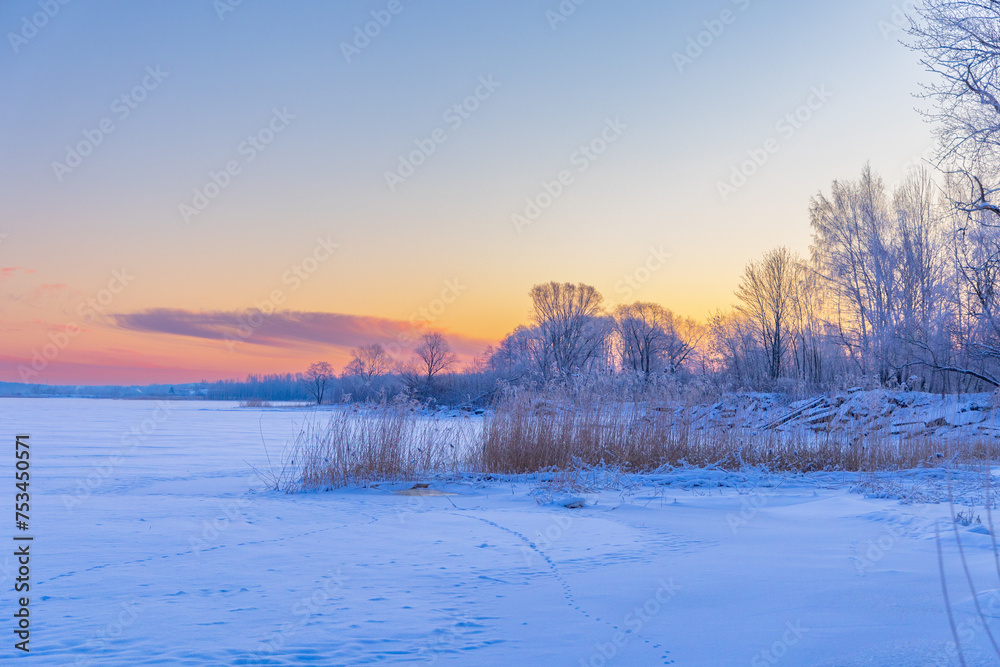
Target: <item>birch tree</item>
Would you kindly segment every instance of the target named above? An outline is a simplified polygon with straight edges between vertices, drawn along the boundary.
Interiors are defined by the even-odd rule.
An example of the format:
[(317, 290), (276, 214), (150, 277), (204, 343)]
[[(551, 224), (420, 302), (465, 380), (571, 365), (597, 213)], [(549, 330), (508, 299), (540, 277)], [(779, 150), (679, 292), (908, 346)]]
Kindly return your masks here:
[(793, 342), (791, 329), (793, 309), (798, 290), (797, 286), (800, 276), (800, 264), (788, 248), (780, 247), (765, 254), (762, 259), (748, 263), (744, 270), (736, 295), (740, 303), (736, 308), (754, 324), (758, 335), (758, 342), (767, 359), (768, 372), (771, 379), (777, 379), (782, 376), (784, 359)]
[(863, 375), (875, 375), (883, 383), (893, 375), (892, 354), (895, 346), (897, 290), (897, 254), (893, 248), (893, 226), (882, 179), (866, 164), (858, 181), (833, 181), (830, 197), (820, 193), (810, 203), (810, 218), (813, 229), (812, 261), (814, 269), (827, 281), (832, 300), (827, 315), (835, 325), (842, 343)]

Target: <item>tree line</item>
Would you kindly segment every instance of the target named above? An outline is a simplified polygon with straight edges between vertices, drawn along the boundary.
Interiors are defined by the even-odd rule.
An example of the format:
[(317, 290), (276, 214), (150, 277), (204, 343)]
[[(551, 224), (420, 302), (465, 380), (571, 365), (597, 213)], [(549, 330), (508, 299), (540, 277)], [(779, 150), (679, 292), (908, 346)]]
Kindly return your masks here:
[(806, 388), (820, 390), (847, 383), (951, 393), (1000, 388), (1000, 60), (1000, 4), (992, 0), (925, 0), (911, 11), (908, 46), (918, 54), (930, 77), (922, 85), (923, 113), (936, 129), (940, 144), (931, 168), (914, 169), (892, 188), (867, 164), (856, 179), (837, 180), (810, 200), (808, 214), (813, 240), (805, 257), (779, 246), (747, 264), (739, 279), (732, 308), (716, 311), (704, 323), (681, 317), (657, 303), (638, 302), (605, 309), (602, 295), (590, 285), (551, 282), (531, 288), (532, 318), (461, 370), (445, 338), (440, 333), (426, 333), (411, 362), (395, 363), (378, 343), (352, 350), (352, 360), (337, 379), (329, 365), (316, 365), (306, 374), (315, 399), (336, 379), (342, 392), (358, 398), (402, 390), (427, 397), (462, 396), (474, 401), (508, 385), (546, 385), (611, 380), (641, 387), (670, 383), (706, 382), (724, 390)]
[(1000, 387), (1000, 228), (987, 220), (988, 211), (968, 212), (955, 204), (961, 194), (959, 180), (951, 176), (936, 184), (925, 169), (916, 169), (891, 191), (867, 164), (857, 179), (837, 181), (811, 199), (808, 214), (813, 233), (808, 257), (801, 257), (785, 247), (777, 247), (745, 265), (730, 309), (716, 311), (703, 323), (676, 314), (660, 304), (642, 301), (606, 309), (602, 294), (591, 285), (553, 282), (536, 285), (530, 289), (533, 316), (476, 359), (462, 368), (443, 333), (426, 332), (408, 362), (395, 361), (379, 342), (357, 347), (339, 377), (328, 363), (313, 364), (305, 375), (310, 394), (318, 402), (336, 395), (361, 400), (405, 391), (422, 398), (472, 400), (493, 394), (498, 386), (541, 386), (608, 378), (642, 387), (672, 382), (706, 381), (721, 390), (782, 390), (796, 386), (818, 392), (843, 383), (905, 388), (946, 393)]

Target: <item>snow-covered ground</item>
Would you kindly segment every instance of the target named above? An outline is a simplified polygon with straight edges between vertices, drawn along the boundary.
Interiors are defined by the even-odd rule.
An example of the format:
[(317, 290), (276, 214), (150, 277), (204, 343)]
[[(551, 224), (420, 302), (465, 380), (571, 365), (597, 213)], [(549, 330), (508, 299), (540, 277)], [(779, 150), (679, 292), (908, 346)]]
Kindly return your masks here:
[(783, 432), (833, 434), (844, 432), (863, 433), (869, 436), (919, 436), (945, 439), (980, 440), (1000, 438), (1000, 411), (998, 407), (998, 395), (985, 393), (940, 396), (926, 393), (884, 389), (865, 391), (856, 389), (829, 395), (816, 396), (789, 403), (780, 394), (758, 393), (730, 394), (718, 402), (690, 407), (682, 405), (674, 407), (678, 414), (685, 413), (695, 429), (728, 428), (739, 427)]
[[(33, 455), (32, 665), (442, 664), (467, 665), (939, 665), (957, 664), (938, 572), (934, 521), (941, 519), (949, 589), (968, 665), (997, 665), (962, 570), (946, 504), (908, 504), (852, 492), (854, 476), (829, 474), (744, 481), (721, 473), (686, 471), (632, 481), (631, 489), (585, 494), (588, 506), (576, 509), (537, 502), (538, 482), (465, 481), (433, 482), (432, 487), (456, 495), (412, 496), (391, 493), (410, 484), (293, 495), (267, 492), (248, 466), (266, 464), (261, 432), (273, 455), (308, 415), (301, 409), (239, 409), (235, 404), (54, 399), (0, 399), (0, 436), (8, 442), (0, 461), (0, 501), (13, 511), (13, 435), (30, 432)], [(992, 632), (1000, 640), (1000, 584), (988, 533), (977, 524), (959, 529), (969, 567)], [(1, 660), (15, 656), (12, 614), (14, 559), (5, 548), (0, 562), (4, 587)]]

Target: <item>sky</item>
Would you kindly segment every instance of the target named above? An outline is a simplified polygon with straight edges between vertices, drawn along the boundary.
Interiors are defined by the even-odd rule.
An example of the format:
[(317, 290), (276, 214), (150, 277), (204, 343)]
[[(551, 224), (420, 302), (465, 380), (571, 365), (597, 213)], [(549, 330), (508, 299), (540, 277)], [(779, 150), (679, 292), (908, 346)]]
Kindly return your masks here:
[(641, 299), (700, 320), (733, 303), (733, 290), (745, 263), (779, 244), (808, 254), (810, 198), (837, 179), (855, 178), (867, 161), (891, 184), (933, 149), (933, 133), (914, 108), (923, 72), (915, 55), (900, 44), (903, 2), (860, 0), (831, 3), (749, 0), (686, 1), (516, 0), (506, 2), (237, 0), (135, 1), (8, 0), (0, 9), (0, 381), (64, 384), (172, 383), (301, 370), (318, 359), (343, 367), (353, 346), (380, 341), (405, 361), (422, 331), (441, 330), (464, 359), (470, 359), (530, 317), (530, 286), (547, 281), (585, 282), (600, 289), (608, 307)]

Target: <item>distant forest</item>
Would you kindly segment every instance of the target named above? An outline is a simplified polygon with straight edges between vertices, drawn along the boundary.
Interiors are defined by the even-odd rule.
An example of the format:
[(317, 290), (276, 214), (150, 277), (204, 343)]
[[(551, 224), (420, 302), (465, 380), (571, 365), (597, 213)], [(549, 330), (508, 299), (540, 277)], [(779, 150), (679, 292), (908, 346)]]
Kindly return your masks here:
[(379, 400), (405, 395), (429, 403), (478, 406), (488, 404), (499, 392), (516, 387), (584, 387), (612, 392), (719, 395), (735, 391), (771, 391), (800, 396), (856, 386), (947, 393), (988, 391), (1000, 388), (1000, 226), (995, 222), (1000, 212), (976, 200), (961, 177), (949, 175), (939, 184), (925, 170), (917, 169), (891, 191), (867, 165), (856, 180), (834, 181), (829, 193), (817, 193), (809, 205), (813, 239), (808, 259), (781, 246), (746, 264), (734, 293), (734, 305), (700, 322), (676, 315), (663, 305), (641, 301), (608, 309), (600, 292), (590, 285), (552, 282), (531, 287), (532, 317), (470, 363), (461, 365), (443, 333), (428, 330), (409, 346), (390, 352), (378, 341), (352, 349), (349, 363), (339, 370), (321, 359), (299, 373), (248, 376), (242, 380), (125, 387), (82, 387), (0, 384), (0, 395), (157, 398), (330, 403)]

